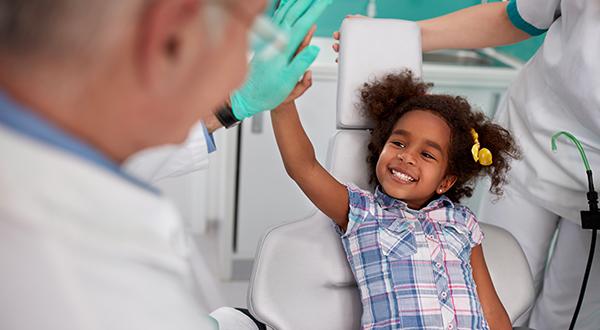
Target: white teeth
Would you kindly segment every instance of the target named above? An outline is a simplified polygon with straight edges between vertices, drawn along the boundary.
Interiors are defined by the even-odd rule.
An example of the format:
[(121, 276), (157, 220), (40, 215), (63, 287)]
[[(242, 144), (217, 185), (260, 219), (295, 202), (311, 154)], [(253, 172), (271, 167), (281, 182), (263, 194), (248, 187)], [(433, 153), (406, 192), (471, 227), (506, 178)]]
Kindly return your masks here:
[(397, 171), (393, 169), (391, 170), (393, 175), (405, 181), (412, 182), (416, 181), (414, 178), (404, 173)]

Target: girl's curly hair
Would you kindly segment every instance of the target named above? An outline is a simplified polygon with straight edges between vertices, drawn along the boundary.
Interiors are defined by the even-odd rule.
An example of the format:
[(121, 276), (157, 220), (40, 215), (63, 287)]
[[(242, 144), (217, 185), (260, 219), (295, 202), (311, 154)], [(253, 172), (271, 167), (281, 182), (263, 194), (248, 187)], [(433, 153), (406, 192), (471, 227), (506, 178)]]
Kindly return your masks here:
[[(444, 119), (452, 131), (449, 143), (449, 159), (447, 174), (456, 176), (457, 180), (451, 189), (446, 192), (446, 196), (456, 203), (462, 198), (471, 196), (477, 179), (488, 175), (491, 179), (490, 192), (498, 196), (502, 196), (502, 187), (506, 182), (506, 173), (510, 168), (510, 160), (520, 158), (520, 151), (509, 131), (487, 119), (483, 113), (474, 110), (463, 97), (456, 96), (428, 94), (428, 90), (434, 85), (417, 80), (410, 71), (404, 71), (399, 74), (389, 74), (382, 79), (364, 85), (360, 92), (361, 100), (361, 108), (375, 123), (368, 149), (367, 161), (371, 172), (371, 183), (379, 184), (376, 175), (376, 166), (379, 156), (397, 121), (405, 114), (414, 110), (423, 110), (428, 111)], [(471, 149), (474, 143), (470, 129), (475, 129), (478, 133), (481, 146), (489, 149), (493, 155), (493, 163), (489, 166), (483, 166), (473, 160)]]

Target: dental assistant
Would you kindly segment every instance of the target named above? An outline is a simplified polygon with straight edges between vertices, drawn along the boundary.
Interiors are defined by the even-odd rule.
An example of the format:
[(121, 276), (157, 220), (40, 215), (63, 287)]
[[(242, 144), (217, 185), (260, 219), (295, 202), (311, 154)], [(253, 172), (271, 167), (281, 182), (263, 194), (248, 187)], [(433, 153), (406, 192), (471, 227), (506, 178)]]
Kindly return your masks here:
[[(545, 41), (534, 56), (524, 67), (509, 89), (496, 114), (496, 120), (516, 136), (523, 152), (523, 159), (513, 163), (503, 199), (496, 203), (489, 197), (485, 198), (479, 214), (481, 220), (505, 228), (515, 236), (527, 256), (539, 294), (531, 312), (529, 326), (536, 329), (561, 330), (568, 328), (577, 300), (589, 251), (591, 232), (581, 228), (579, 211), (587, 209), (585, 194), (587, 185), (585, 172), (575, 146), (566, 141), (560, 141), (559, 154), (552, 153), (549, 140), (555, 132), (563, 130), (571, 132), (581, 140), (591, 166), (596, 170), (600, 164), (600, 41), (600, 2), (592, 0), (513, 0), (509, 3), (494, 3), (476, 6), (441, 17), (421, 22), (424, 51), (446, 48), (479, 48), (513, 43), (546, 32)], [(595, 257), (582, 309), (577, 322), (577, 329), (597, 330), (600, 326), (600, 258)], [(554, 252), (548, 261), (547, 256), (554, 233), (558, 229)], [(600, 254), (600, 247), (596, 245), (596, 255)]]
[[(309, 45), (295, 56), (296, 49), (329, 1), (288, 0), (274, 16), (273, 23), (290, 33), (289, 45), (272, 58), (255, 57), (250, 64), (250, 74), (244, 85), (232, 93), (245, 80), (248, 31), (265, 5), (265, 1), (132, 0), (128, 1), (82, 0), (0, 0), (0, 231), (0, 329), (215, 329), (224, 327), (208, 316), (208, 293), (196, 279), (190, 260), (191, 248), (180, 218), (172, 204), (148, 183), (124, 171), (121, 165), (133, 155), (148, 148), (187, 141), (192, 144), (192, 163), (197, 167), (210, 149), (210, 131), (276, 106), (288, 96), (318, 53), (318, 48)], [(222, 106), (228, 98), (231, 106), (215, 117), (213, 110)], [(149, 171), (145, 177), (155, 177), (161, 173)]]

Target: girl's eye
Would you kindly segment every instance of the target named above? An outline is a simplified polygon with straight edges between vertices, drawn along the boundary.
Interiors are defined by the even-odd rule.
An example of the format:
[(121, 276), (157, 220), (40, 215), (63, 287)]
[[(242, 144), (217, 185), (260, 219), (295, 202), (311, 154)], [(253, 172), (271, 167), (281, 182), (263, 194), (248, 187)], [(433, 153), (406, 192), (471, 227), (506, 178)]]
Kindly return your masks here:
[(427, 152), (424, 152), (422, 153), (423, 157), (434, 160), (436, 159), (433, 155)]
[(397, 141), (393, 141), (392, 144), (401, 148), (403, 148), (406, 146), (401, 142)]

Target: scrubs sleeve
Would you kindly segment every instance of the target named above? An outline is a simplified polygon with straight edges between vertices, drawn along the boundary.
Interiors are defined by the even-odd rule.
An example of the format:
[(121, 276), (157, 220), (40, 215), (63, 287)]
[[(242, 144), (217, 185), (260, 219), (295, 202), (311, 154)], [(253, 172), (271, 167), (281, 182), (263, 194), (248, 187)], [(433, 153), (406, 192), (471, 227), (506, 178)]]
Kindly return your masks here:
[(511, 0), (507, 7), (507, 14), (513, 25), (523, 31), (533, 36), (545, 33), (556, 19), (560, 16), (560, 10), (561, 0)]
[(202, 123), (198, 122), (191, 130), (185, 142), (181, 145), (169, 145), (151, 148), (144, 150), (135, 154), (124, 163), (123, 168), (127, 173), (147, 182), (155, 182), (168, 177), (175, 177), (187, 174), (204, 169), (208, 166), (209, 152), (215, 151), (214, 141)]

